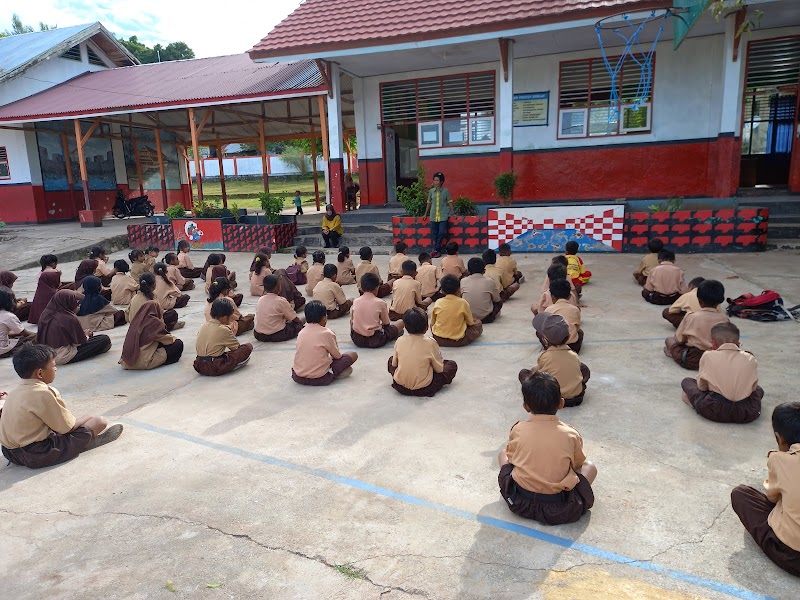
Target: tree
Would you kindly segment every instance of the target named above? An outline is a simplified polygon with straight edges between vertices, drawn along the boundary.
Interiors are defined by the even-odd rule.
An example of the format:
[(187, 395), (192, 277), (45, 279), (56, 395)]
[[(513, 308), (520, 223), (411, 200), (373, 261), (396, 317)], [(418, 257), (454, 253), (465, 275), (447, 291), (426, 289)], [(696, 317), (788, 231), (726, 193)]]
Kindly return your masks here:
[[(12, 25), (11, 29), (0, 32), (0, 37), (4, 37), (34, 32), (35, 30), (32, 26), (23, 24), (18, 14), (14, 13), (12, 16)], [(39, 21), (39, 31), (46, 31), (56, 29), (57, 25), (49, 25)]]
[(132, 36), (127, 40), (119, 37), (119, 41), (138, 59), (140, 63), (145, 64), (178, 60), (182, 60), (196, 58), (193, 51), (185, 42), (173, 42), (164, 47), (160, 44), (156, 44), (152, 49), (139, 41), (137, 36)]
[[(730, 12), (736, 12), (746, 7), (745, 0), (711, 0), (709, 4), (708, 9), (718, 22)], [(739, 36), (756, 28), (760, 23), (763, 17), (763, 11), (755, 9), (751, 14), (748, 12), (744, 20), (736, 33)]]
[(161, 60), (163, 61), (186, 60), (195, 58), (195, 54), (192, 49), (185, 43), (180, 41), (169, 43), (161, 52)]

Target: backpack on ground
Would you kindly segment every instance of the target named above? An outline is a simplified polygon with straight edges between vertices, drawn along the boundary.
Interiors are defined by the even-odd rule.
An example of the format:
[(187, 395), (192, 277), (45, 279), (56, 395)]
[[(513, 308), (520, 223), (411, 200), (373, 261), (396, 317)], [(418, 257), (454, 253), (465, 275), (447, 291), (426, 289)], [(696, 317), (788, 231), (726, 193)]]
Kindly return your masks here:
[(728, 305), (726, 312), (729, 317), (736, 317), (759, 321), (778, 321), (794, 319), (795, 313), (800, 312), (800, 305), (787, 310), (783, 304), (783, 300), (779, 293), (772, 290), (766, 290), (758, 295), (747, 293), (733, 299), (727, 299)]
[(294, 263), (285, 269), (286, 274), (290, 281), (296, 285), (305, 285), (307, 282), (307, 278), (306, 274), (302, 272), (301, 265)]

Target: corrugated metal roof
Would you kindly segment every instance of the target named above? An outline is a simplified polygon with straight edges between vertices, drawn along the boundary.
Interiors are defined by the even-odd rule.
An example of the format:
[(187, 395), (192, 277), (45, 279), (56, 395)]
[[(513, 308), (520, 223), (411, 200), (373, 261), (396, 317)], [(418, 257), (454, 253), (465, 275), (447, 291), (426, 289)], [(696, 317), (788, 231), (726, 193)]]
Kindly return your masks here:
[(333, 50), (439, 38), (532, 25), (537, 23), (607, 15), (628, 8), (670, 7), (672, 0), (358, 0), (305, 0), (300, 6), (248, 52), (254, 59), (273, 58)]
[(282, 94), (289, 95), (323, 87), (324, 82), (314, 61), (301, 61), (287, 64), (267, 63), (255, 63), (245, 54), (168, 62), (113, 69), (85, 74), (19, 101), (0, 107), (0, 121), (9, 122), (51, 117), (92, 114), (161, 107)]

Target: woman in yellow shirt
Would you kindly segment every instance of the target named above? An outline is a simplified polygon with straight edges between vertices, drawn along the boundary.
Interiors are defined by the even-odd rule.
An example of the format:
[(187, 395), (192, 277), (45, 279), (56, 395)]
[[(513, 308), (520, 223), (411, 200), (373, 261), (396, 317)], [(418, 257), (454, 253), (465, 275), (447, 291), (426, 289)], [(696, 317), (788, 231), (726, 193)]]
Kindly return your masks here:
[(338, 248), (340, 238), (343, 234), (343, 229), (340, 215), (338, 215), (332, 205), (326, 205), (326, 213), (322, 221), (322, 234), (325, 244), (325, 248), (333, 247)]

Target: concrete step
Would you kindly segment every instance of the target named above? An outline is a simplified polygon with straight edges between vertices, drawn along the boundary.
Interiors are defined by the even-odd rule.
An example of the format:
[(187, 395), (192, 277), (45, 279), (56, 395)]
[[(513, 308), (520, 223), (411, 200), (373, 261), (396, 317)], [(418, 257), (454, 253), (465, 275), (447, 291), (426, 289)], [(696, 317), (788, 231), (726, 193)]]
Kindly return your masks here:
[(796, 196), (790, 195), (782, 195), (780, 196), (759, 198), (759, 197), (738, 198), (738, 204), (739, 208), (752, 207), (759, 207), (768, 208), (770, 212), (770, 221), (774, 216), (789, 215), (800, 215), (800, 195)]
[[(374, 255), (390, 255), (394, 254), (394, 249), (393, 245), (379, 246), (381, 245), (370, 245)], [(321, 246), (306, 246), (309, 252), (309, 253), (315, 250), (321, 250), (328, 256), (336, 256), (338, 253), (338, 249), (334, 248), (325, 248)], [(358, 255), (358, 251), (361, 246), (356, 247), (350, 246), (351, 254), (351, 258), (357, 266), (360, 259)], [(287, 248), (282, 249), (281, 252), (286, 252), (293, 253), (296, 247), (295, 245)]]
[[(348, 246), (354, 254), (359, 248), (365, 246), (393, 246), (393, 236), (391, 231), (380, 233), (350, 234), (348, 231), (340, 240), (340, 245)], [(293, 241), (293, 246), (302, 245), (311, 248), (318, 248), (324, 246), (324, 242), (320, 233), (313, 235), (304, 235), (295, 237)]]
[(784, 186), (778, 186), (743, 188), (738, 188), (735, 196), (742, 198), (761, 197), (765, 197), (785, 195), (789, 195), (789, 190), (788, 185)]
[(771, 239), (773, 237), (777, 239), (800, 239), (800, 220), (789, 222), (774, 222), (770, 219), (768, 230), (768, 235)]
[(768, 250), (782, 249), (789, 250), (800, 250), (800, 239), (790, 239), (772, 238), (768, 238), (766, 246)]
[[(346, 235), (376, 234), (385, 233), (392, 233), (392, 228), (391, 223), (370, 223), (368, 224), (346, 224), (345, 231)], [(320, 233), (320, 225), (314, 225), (312, 226), (298, 226), (297, 236), (315, 235)]]

